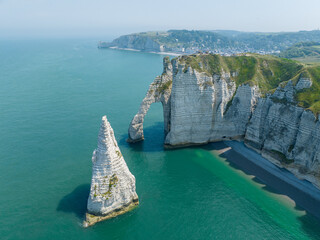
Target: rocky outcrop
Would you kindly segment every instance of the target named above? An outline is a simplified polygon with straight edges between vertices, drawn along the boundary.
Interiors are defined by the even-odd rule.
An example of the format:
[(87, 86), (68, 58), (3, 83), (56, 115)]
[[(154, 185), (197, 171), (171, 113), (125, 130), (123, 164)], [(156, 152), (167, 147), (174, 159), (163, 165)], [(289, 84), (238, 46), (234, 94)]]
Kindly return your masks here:
[[(151, 84), (147, 94), (141, 105), (138, 113), (131, 122), (129, 129), (129, 141), (143, 140), (143, 119), (152, 102), (162, 102), (164, 107), (165, 138), (164, 142), (166, 147), (178, 147), (224, 140), (242, 140), (249, 147), (255, 150), (274, 163), (293, 172), (299, 177), (307, 179), (320, 187), (320, 124), (317, 117), (310, 110), (298, 106), (296, 97), (303, 89), (312, 87), (312, 79), (294, 74), (294, 80), (282, 82), (273, 93), (262, 93), (258, 84), (246, 83), (239, 84), (235, 80), (240, 71), (231, 71), (222, 64), (219, 74), (209, 74), (206, 70), (200, 71), (203, 61), (196, 64), (190, 60), (188, 64), (180, 58), (174, 58), (170, 63), (166, 59), (164, 73)], [(157, 90), (161, 84), (172, 81), (172, 87), (168, 87), (161, 95)], [(272, 68), (269, 73), (263, 68), (262, 70), (273, 76)], [(263, 61), (263, 67), (269, 64)], [(192, 58), (197, 59), (198, 55)]]
[(119, 215), (131, 210), (139, 204), (138, 197), (136, 193), (135, 178), (131, 173), (128, 168), (119, 148), (110, 124), (105, 116), (103, 116), (98, 139), (98, 148), (93, 152), (92, 161), (93, 164), (92, 169), (92, 176), (90, 194), (88, 199), (86, 219), (84, 223), (85, 227), (91, 226), (97, 222), (105, 220)]

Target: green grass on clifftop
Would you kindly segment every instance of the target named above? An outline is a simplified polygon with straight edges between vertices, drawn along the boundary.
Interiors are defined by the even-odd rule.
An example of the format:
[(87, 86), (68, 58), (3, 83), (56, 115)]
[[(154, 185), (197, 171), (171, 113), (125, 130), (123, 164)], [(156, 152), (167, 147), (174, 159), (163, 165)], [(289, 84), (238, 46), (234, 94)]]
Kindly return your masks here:
[(307, 67), (306, 70), (312, 80), (312, 84), (311, 88), (305, 89), (301, 91), (298, 92), (296, 97), (299, 105), (305, 108), (307, 108), (313, 112), (317, 115), (320, 114), (320, 66), (314, 66), (312, 67)]
[(217, 74), (227, 73), (231, 74), (231, 79), (235, 82), (237, 86), (244, 84), (248, 84), (251, 86), (258, 85), (262, 93), (262, 94), (273, 93), (278, 86), (292, 80), (295, 85), (301, 76), (311, 78), (313, 83), (311, 88), (302, 90), (296, 94), (297, 103), (298, 105), (311, 110), (316, 114), (320, 114), (320, 65), (316, 65), (308, 66), (302, 63), (292, 60), (268, 55), (250, 54), (229, 57), (210, 54), (194, 54), (179, 57), (179, 62), (185, 65), (184, 71), (187, 71), (189, 66), (198, 71), (199, 72), (204, 72), (210, 76)]
[(186, 72), (188, 65), (200, 72), (205, 72), (211, 76), (215, 74), (221, 75), (223, 72), (227, 73), (231, 73), (231, 79), (236, 82), (237, 86), (243, 84), (258, 85), (263, 93), (276, 88), (281, 82), (285, 82), (293, 78), (298, 74), (299, 74), (304, 67), (304, 65), (293, 60), (283, 59), (267, 55), (261, 55), (255, 54), (227, 57), (218, 55), (206, 54), (199, 54), (180, 57), (179, 61), (186, 64), (185, 70)]

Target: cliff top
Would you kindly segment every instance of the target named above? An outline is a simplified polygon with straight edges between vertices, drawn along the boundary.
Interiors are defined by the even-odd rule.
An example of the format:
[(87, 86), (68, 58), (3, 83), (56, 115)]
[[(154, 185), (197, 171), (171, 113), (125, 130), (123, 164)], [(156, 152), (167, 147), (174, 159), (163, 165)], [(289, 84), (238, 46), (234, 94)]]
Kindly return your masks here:
[(309, 66), (296, 61), (268, 55), (250, 54), (244, 54), (236, 56), (225, 56), (209, 54), (194, 54), (192, 55), (186, 55), (175, 58), (174, 61), (177, 60), (179, 64), (185, 65), (184, 70), (183, 71), (187, 72), (189, 67), (198, 71), (199, 72), (204, 72), (210, 76), (216, 75), (221, 75), (223, 72), (230, 73), (230, 77), (238, 86), (243, 84), (258, 85), (262, 93), (262, 94), (273, 93), (279, 85), (284, 86), (290, 79), (294, 85), (297, 83), (300, 78), (310, 78), (312, 81), (312, 87), (297, 91), (295, 98), (299, 106), (310, 109), (312, 111), (317, 114), (320, 113), (320, 65)]

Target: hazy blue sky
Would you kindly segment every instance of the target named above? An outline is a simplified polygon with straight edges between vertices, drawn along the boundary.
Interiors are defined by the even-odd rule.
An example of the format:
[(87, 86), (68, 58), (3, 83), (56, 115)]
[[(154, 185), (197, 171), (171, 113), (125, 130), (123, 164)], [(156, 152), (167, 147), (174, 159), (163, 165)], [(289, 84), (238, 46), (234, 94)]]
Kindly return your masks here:
[(320, 0), (235, 0), (156, 0), (111, 0), (0, 0), (0, 37), (21, 36), (27, 35), (32, 36), (105, 36), (109, 35), (113, 36), (126, 33), (151, 30), (184, 29), (227, 29), (249, 31), (290, 31), (319, 29), (320, 25)]

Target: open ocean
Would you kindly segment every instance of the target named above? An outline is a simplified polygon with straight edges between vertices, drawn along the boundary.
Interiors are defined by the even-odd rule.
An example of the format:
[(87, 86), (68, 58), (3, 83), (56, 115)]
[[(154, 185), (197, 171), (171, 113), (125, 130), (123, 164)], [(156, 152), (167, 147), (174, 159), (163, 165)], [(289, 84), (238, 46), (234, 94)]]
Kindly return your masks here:
[[(299, 207), (291, 200), (278, 194), (209, 151), (208, 147), (190, 148), (166, 151), (163, 148), (163, 124), (162, 107), (160, 103), (153, 104), (145, 120), (145, 141), (131, 146), (126, 141), (129, 123), (137, 111), (150, 83), (162, 72), (162, 56), (155, 54), (96, 48), (97, 40), (74, 39), (76, 40), (50, 40), (0, 41), (0, 239), (47, 239), (66, 239), (70, 240), (93, 239), (244, 239), (320, 239), (320, 226), (319, 221)], [(99, 223), (92, 227), (85, 229), (81, 226), (85, 213), (91, 178), (91, 155), (97, 144), (97, 138), (102, 115), (106, 115), (114, 130), (119, 146), (131, 172), (135, 175), (140, 203), (139, 207), (130, 213)]]

